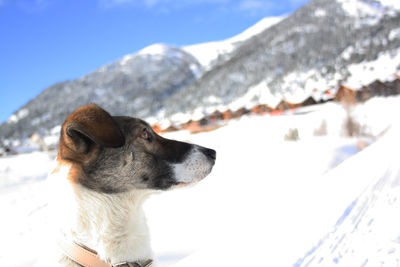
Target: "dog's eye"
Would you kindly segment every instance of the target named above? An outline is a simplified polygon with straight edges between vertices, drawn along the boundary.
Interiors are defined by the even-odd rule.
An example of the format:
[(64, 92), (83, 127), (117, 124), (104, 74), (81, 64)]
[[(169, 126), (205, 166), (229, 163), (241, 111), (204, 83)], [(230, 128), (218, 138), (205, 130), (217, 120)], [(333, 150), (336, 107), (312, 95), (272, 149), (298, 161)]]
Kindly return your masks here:
[(145, 128), (144, 127), (141, 133), (141, 138), (142, 138), (148, 141), (151, 141), (151, 136), (147, 129)]

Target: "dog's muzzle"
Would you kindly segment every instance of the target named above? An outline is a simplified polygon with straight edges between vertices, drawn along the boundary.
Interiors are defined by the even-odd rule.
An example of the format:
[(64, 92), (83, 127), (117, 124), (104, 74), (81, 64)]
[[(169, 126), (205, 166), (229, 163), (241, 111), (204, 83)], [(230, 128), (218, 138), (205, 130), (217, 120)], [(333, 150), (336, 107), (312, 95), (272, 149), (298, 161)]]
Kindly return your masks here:
[(216, 159), (216, 151), (214, 150), (195, 145), (193, 147), (181, 163), (176, 163), (171, 165), (174, 175), (176, 181), (181, 184), (189, 184), (200, 180), (206, 177), (211, 171), (215, 163)]

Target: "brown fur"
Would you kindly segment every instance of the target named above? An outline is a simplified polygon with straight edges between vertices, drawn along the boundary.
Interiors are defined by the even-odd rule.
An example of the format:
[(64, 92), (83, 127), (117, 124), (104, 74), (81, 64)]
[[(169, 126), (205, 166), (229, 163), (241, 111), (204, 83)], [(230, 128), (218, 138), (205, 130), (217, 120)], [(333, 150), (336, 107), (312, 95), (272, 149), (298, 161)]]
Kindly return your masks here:
[(124, 138), (118, 126), (109, 113), (94, 104), (90, 104), (79, 108), (69, 115), (63, 124), (59, 146), (59, 154), (62, 159), (70, 161), (84, 162), (93, 157), (96, 149), (92, 149), (93, 144), (108, 147), (121, 147), (124, 143)]
[(134, 189), (154, 189), (165, 190), (181, 183), (175, 178), (174, 165), (185, 161), (191, 152), (199, 151), (199, 157), (204, 159), (204, 168), (210, 171), (215, 161), (215, 151), (195, 145), (163, 138), (155, 133), (147, 123), (139, 119), (125, 116), (112, 116), (104, 110), (94, 104), (90, 104), (79, 108), (70, 114), (63, 124), (60, 138), (58, 160), (59, 164), (70, 166), (68, 179), (71, 183), (80, 184), (95, 191), (111, 193), (125, 192)]
[[(215, 163), (216, 154), (214, 150), (192, 144), (166, 139), (156, 134), (147, 123), (140, 119), (124, 116), (112, 116), (98, 106), (92, 104), (79, 108), (70, 114), (63, 124), (59, 144), (58, 165), (52, 173), (56, 181), (61, 181), (60, 196), (57, 192), (55, 201), (61, 208), (57, 218), (60, 222), (61, 231), (66, 238), (95, 250), (103, 260), (113, 262), (134, 261), (151, 258), (151, 252), (146, 222), (141, 208), (144, 200), (156, 190), (167, 190), (199, 181), (210, 173)], [(59, 263), (63, 266), (77, 266), (79, 265), (63, 255)]]

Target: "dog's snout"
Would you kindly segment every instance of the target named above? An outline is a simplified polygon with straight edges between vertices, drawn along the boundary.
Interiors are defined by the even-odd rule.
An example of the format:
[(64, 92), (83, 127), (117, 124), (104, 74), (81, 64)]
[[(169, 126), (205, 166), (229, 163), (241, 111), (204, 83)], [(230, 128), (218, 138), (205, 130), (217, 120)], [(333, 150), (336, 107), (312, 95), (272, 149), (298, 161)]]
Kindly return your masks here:
[(201, 152), (209, 158), (213, 160), (216, 160), (216, 151), (212, 149), (204, 148), (202, 146), (201, 151)]

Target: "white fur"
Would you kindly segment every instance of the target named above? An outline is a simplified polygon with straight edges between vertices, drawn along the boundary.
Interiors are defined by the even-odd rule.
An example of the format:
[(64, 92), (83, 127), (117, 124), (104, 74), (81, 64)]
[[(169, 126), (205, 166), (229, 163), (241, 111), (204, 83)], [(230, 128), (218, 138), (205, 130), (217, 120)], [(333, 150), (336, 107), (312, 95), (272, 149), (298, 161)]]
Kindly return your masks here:
[[(125, 193), (111, 194), (99, 193), (77, 184), (73, 185), (68, 181), (67, 176), (71, 167), (65, 166), (58, 173), (51, 175), (50, 180), (52, 184), (54, 218), (58, 227), (57, 232), (62, 238), (82, 244), (96, 251), (103, 260), (108, 259), (113, 264), (126, 261), (131, 262), (147, 259), (152, 259), (153, 255), (151, 250), (149, 234), (144, 213), (142, 209), (143, 201), (151, 194), (150, 190), (138, 190)], [(60, 261), (58, 266), (78, 266), (70, 262), (66, 262), (60, 254)]]
[[(97, 192), (86, 188), (78, 184), (71, 183), (68, 179), (71, 170), (71, 166), (64, 165), (59, 167), (59, 171), (50, 175), (48, 180), (50, 184), (49, 190), (52, 195), (50, 211), (54, 220), (56, 235), (71, 242), (75, 242), (96, 251), (103, 260), (110, 260), (112, 264), (123, 262), (131, 262), (148, 259), (154, 259), (151, 251), (149, 233), (142, 205), (145, 199), (155, 191), (149, 190), (136, 190), (124, 193), (110, 194)], [(181, 164), (171, 164), (177, 181), (184, 184), (188, 184), (200, 180), (209, 174), (213, 165), (201, 151), (195, 146)], [(78, 265), (64, 257), (61, 250), (57, 258), (50, 266), (74, 267)]]
[(205, 155), (195, 146), (193, 147), (189, 153), (189, 154), (183, 162), (178, 164), (170, 164), (174, 172), (175, 178), (178, 182), (184, 183), (186, 184), (203, 179), (205, 177), (209, 174), (212, 168), (212, 165)]

